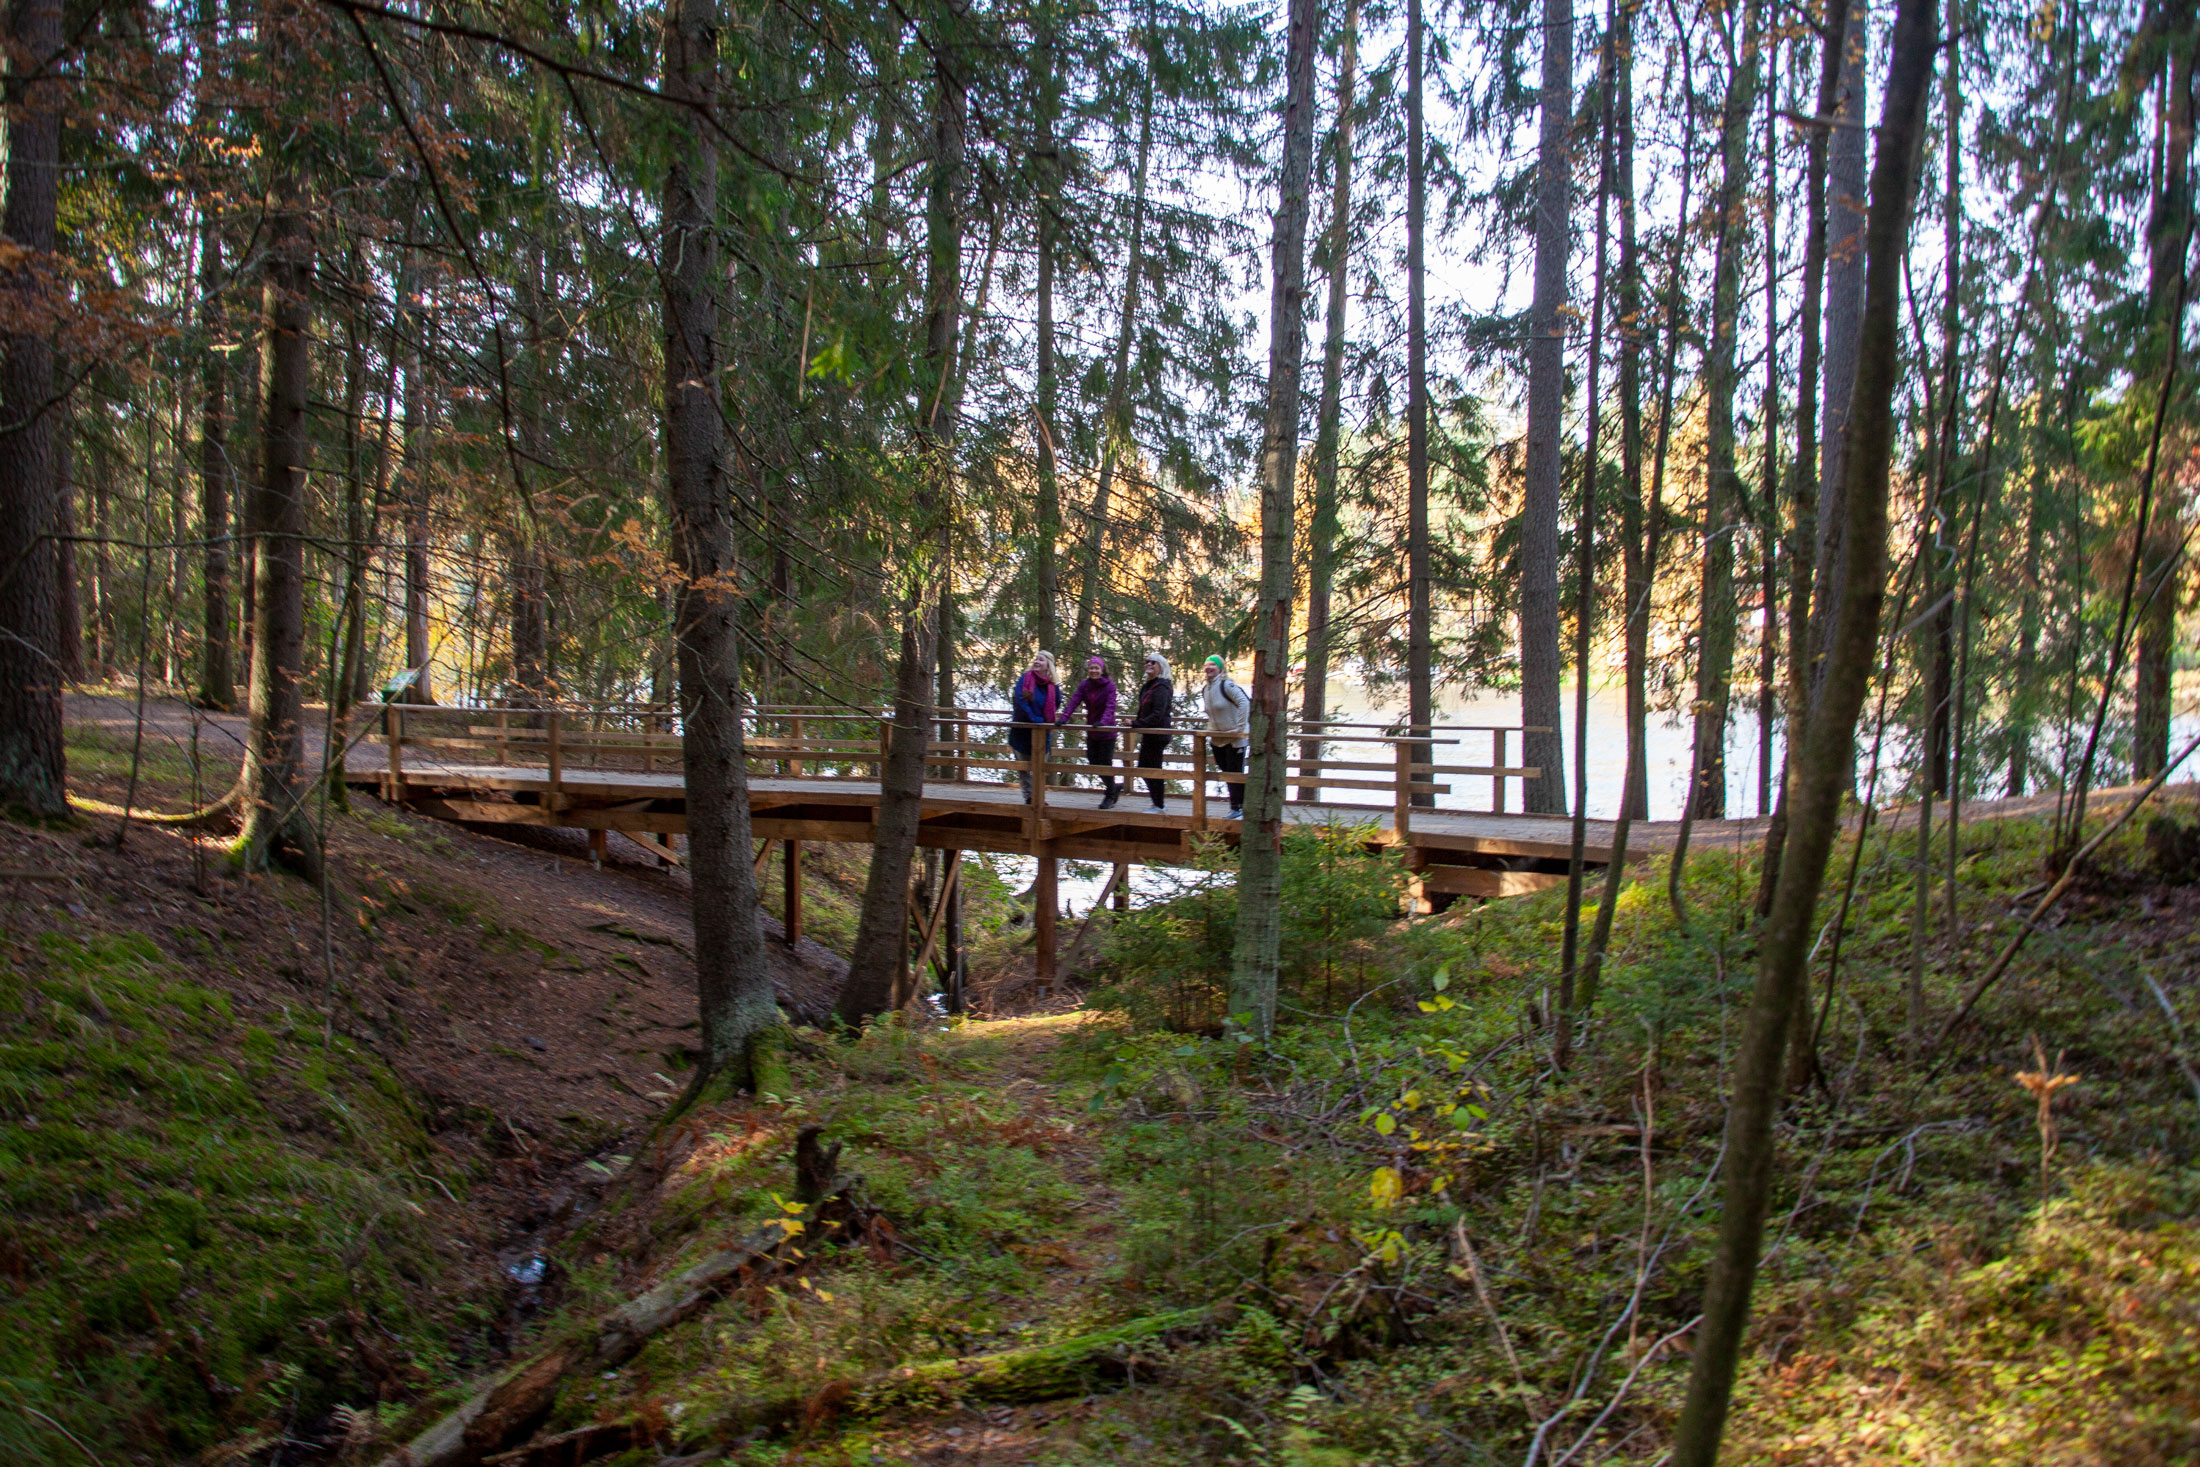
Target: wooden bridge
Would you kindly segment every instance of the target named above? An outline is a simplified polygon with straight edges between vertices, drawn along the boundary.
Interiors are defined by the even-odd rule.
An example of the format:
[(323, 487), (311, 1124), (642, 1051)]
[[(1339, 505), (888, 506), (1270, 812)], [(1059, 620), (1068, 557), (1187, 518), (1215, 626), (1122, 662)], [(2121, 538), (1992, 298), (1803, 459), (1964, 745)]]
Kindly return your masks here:
[[(1054, 731), (1062, 745), (1034, 736), (1028, 759), (1009, 748), (1007, 713), (936, 708), (918, 836), (922, 848), (1034, 856), (1039, 981), (1052, 979), (1059, 860), (1113, 864), (1117, 904), (1123, 904), (1131, 864), (1184, 865), (1215, 844), (1235, 845), (1241, 829), (1216, 787), (1242, 779), (1219, 770), (1205, 730), (1177, 730), (1160, 766), (1090, 765), (1067, 754), (1086, 732), (1077, 724)], [(460, 822), (585, 829), (599, 858), (614, 832), (668, 864), (682, 859), (670, 837), (687, 831), (686, 791), (675, 717), (664, 709), (636, 705), (488, 708), (390, 704), (379, 710), (380, 759), (362, 748), (347, 764), (350, 782), (376, 788), (385, 799)], [(1509, 786), (1541, 772), (1506, 760), (1518, 727), (1447, 725), (1410, 737), (1393, 724), (1291, 725), (1285, 820), (1354, 831), (1369, 848), (1401, 848), (1420, 909), (1433, 910), (1458, 896), (1505, 897), (1562, 884), (1572, 836), (1568, 818), (1507, 811)], [(871, 842), (891, 713), (820, 707), (754, 707), (745, 721), (751, 820), (760, 872), (773, 842), (782, 845), (786, 938), (799, 941), (802, 925), (802, 842)], [(915, 968), (936, 960), (952, 987), (958, 963), (957, 921), (947, 920), (958, 862), (947, 862), (948, 877), (914, 914)], [(1600, 867), (1610, 858), (1611, 822), (1588, 821), (1587, 861)], [(1669, 847), (1673, 826), (1638, 824), (1629, 849), (1639, 853)], [(1467, 791), (1468, 781), (1487, 790), (1485, 809), (1434, 801)], [(1151, 812), (1143, 780), (1168, 780), (1167, 809)], [(1122, 781), (1121, 804), (1101, 810), (1101, 777)], [(1135, 759), (1141, 730), (1120, 730), (1124, 759)], [(1468, 740), (1488, 748), (1488, 763), (1463, 762)], [(1021, 796), (1017, 775), (1028, 776), (1034, 798)]]

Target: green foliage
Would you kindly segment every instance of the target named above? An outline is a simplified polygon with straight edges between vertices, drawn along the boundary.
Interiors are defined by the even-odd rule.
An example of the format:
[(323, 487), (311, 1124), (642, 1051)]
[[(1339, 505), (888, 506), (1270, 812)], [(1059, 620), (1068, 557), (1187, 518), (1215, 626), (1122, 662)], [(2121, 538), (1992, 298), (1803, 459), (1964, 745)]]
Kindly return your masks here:
[[(1283, 1013), (1334, 1013), (1391, 976), (1387, 964), (1398, 952), (1381, 941), (1399, 912), (1404, 876), (1395, 855), (1368, 851), (1354, 828), (1293, 827), (1285, 834), (1283, 862), (1283, 969), (1279, 979), (1279, 1007)], [(1094, 1007), (1126, 1014), (1135, 1024), (1163, 1027), (1175, 1032), (1218, 1034), (1224, 1023), (1237, 908), (1234, 862), (1221, 851), (1209, 851), (1183, 894), (1170, 901), (1137, 907), (1115, 924), (1105, 952), (1103, 976), (1092, 997)]]
[[(364, 1363), (421, 1322), (409, 1284), (435, 1272), (436, 1258), (405, 1178), (431, 1165), (425, 1133), (401, 1083), (380, 1063), (339, 1036), (324, 1045), (318, 1024), (238, 1027), (227, 996), (181, 977), (142, 937), (48, 938), (30, 960), (0, 966), (0, 1302), (0, 1459), (61, 1461), (66, 1443), (29, 1411), (42, 1413), (99, 1452), (135, 1458), (194, 1452), (270, 1416), (309, 1415), (341, 1401), (373, 1400), (381, 1384)], [(433, 1360), (442, 1350), (432, 1339), (412, 1339), (407, 1351)]]

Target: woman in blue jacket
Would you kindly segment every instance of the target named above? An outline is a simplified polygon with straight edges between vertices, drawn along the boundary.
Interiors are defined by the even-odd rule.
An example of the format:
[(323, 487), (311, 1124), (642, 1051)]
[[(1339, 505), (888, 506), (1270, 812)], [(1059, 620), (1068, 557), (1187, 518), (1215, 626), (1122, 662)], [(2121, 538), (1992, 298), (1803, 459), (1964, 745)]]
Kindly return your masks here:
[[(1042, 725), (1051, 730), (1060, 715), (1061, 695), (1052, 654), (1043, 650), (1036, 653), (1029, 667), (1016, 683), (1012, 693), (1012, 715), (1014, 724), (1009, 733), (1010, 746), (1018, 758), (1028, 763), (1033, 749), (1033, 729), (1026, 725)], [(1018, 782), (1027, 803), (1033, 798), (1029, 767), (1018, 770)], [(1051, 751), (1051, 735), (1049, 731), (1044, 747)]]

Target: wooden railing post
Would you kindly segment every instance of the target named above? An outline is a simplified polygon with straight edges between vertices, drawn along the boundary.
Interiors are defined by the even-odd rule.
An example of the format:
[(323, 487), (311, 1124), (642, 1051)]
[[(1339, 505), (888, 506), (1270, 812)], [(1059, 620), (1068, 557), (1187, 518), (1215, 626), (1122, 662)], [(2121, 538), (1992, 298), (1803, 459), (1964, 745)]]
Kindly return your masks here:
[(508, 710), (500, 707), (497, 713), (497, 736), (498, 760), (500, 765), (508, 765), (510, 761), (509, 740)]
[(1411, 789), (1413, 781), (1413, 743), (1407, 739), (1401, 739), (1396, 745), (1396, 786), (1394, 794), (1394, 829), (1399, 843), (1405, 843), (1410, 833), (1410, 821)]
[[(1506, 764), (1507, 730), (1493, 728), (1493, 767), (1502, 770)], [(1506, 777), (1500, 773), (1493, 776), (1493, 813), (1505, 813), (1507, 806)]]
[(1193, 756), (1192, 814), (1194, 831), (1204, 832), (1207, 828), (1205, 776), (1207, 772), (1206, 746), (1207, 733), (1196, 730), (1192, 732)]
[(967, 784), (969, 780), (968, 760), (969, 756), (970, 726), (968, 713), (959, 713), (956, 722), (957, 749), (955, 759), (956, 783)]
[(400, 705), (388, 702), (385, 706), (385, 735), (388, 763), (389, 799), (391, 803), (401, 803), (403, 799), (402, 743), (403, 733), (403, 719)]
[(547, 775), (546, 808), (553, 816), (560, 808), (560, 785), (562, 774), (562, 722), (560, 713), (554, 708), (548, 713), (546, 722), (548, 771)]
[[(800, 715), (793, 715), (791, 722), (794, 742), (798, 745), (806, 740), (806, 720)], [(801, 777), (803, 770), (803, 761), (797, 756), (784, 761), (785, 770), (790, 777)]]
[(1031, 787), (1030, 839), (1036, 844), (1040, 839), (1044, 818), (1048, 764), (1047, 742), (1048, 731), (1033, 728), (1030, 778)]

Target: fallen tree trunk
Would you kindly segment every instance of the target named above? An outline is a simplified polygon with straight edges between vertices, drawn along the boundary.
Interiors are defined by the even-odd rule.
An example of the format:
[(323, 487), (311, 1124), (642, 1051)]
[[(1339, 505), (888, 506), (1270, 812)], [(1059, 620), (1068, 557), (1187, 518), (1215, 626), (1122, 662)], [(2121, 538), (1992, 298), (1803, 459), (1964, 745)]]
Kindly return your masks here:
[(790, 1241), (847, 1217), (847, 1208), (836, 1189), (818, 1183), (840, 1148), (820, 1149), (815, 1126), (805, 1126), (798, 1139), (798, 1171), (805, 1193), (833, 1193), (808, 1202), (799, 1212), (761, 1226), (736, 1245), (715, 1253), (621, 1305), (582, 1333), (557, 1342), (509, 1369), (409, 1442), (383, 1458), (378, 1467), (472, 1467), (522, 1438), (547, 1416), (563, 1383), (574, 1376), (612, 1370), (634, 1357), (658, 1333), (694, 1315), (751, 1272), (776, 1263)]

